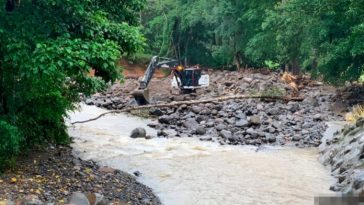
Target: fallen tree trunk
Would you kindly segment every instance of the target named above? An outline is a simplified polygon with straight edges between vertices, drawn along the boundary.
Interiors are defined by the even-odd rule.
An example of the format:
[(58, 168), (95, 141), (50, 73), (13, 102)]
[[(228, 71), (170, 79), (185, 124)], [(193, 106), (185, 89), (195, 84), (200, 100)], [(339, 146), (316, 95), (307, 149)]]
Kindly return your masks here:
[(227, 96), (208, 99), (200, 100), (179, 101), (171, 102), (173, 103), (151, 104), (143, 106), (137, 106), (123, 109), (119, 110), (113, 110), (103, 113), (96, 117), (88, 120), (82, 121), (78, 121), (71, 123), (72, 125), (76, 124), (85, 123), (92, 121), (94, 121), (106, 115), (110, 114), (114, 114), (133, 111), (136, 110), (146, 109), (151, 108), (160, 108), (164, 107), (166, 108), (170, 107), (174, 107), (182, 105), (188, 105), (199, 104), (215, 102), (220, 102), (229, 100), (240, 99), (263, 99), (269, 101), (275, 101), (279, 100), (286, 101), (301, 101), (305, 98), (297, 97), (275, 96), (250, 95), (236, 95), (232, 96)]

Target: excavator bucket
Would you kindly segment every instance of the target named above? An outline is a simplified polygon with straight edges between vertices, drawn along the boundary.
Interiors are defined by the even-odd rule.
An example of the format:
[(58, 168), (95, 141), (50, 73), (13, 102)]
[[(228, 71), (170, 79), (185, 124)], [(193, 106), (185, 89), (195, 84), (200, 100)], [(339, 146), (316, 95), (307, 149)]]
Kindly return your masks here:
[(132, 94), (138, 105), (145, 105), (149, 104), (149, 89), (138, 89), (136, 90), (132, 93)]

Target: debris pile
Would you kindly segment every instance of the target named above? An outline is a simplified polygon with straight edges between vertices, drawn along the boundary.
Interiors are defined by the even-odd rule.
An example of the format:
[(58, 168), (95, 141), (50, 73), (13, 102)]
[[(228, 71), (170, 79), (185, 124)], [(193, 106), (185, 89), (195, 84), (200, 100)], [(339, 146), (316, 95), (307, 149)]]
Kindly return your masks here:
[(251, 145), (274, 144), (281, 145), (292, 144), (300, 147), (319, 146), (322, 135), (326, 128), (325, 121), (337, 119), (336, 115), (330, 113), (323, 102), (316, 102), (319, 106), (309, 101), (284, 103), (279, 101), (275, 102), (262, 102), (258, 100), (231, 100), (221, 103), (210, 103), (191, 106), (182, 105), (177, 108), (153, 109), (149, 112), (154, 115), (160, 115), (158, 118), (158, 123), (152, 123), (150, 126), (159, 130), (158, 135), (161, 137), (197, 137), (205, 141), (216, 141), (221, 144), (242, 145), (246, 144)]
[[(238, 72), (216, 71), (210, 73), (210, 86), (190, 94), (173, 94), (170, 84), (170, 79), (153, 79), (150, 88), (153, 98), (153, 103), (164, 103), (191, 100), (204, 100), (224, 96), (232, 96), (246, 94), (254, 95), (283, 96), (299, 96), (303, 98), (303, 102), (268, 101), (252, 99), (240, 99), (192, 105), (184, 104), (167, 108), (153, 108), (149, 110), (150, 116), (159, 118), (151, 126), (159, 130), (158, 137), (196, 137), (208, 141), (216, 141), (222, 144), (242, 145), (247, 144), (251, 145), (274, 144), (282, 145), (291, 144), (301, 147), (318, 146), (323, 133), (326, 127), (324, 121), (342, 119), (342, 117), (330, 111), (330, 105), (335, 101), (335, 91), (324, 86), (320, 82), (313, 81), (304, 76), (297, 78), (286, 73), (282, 76), (277, 73), (266, 74), (250, 72)], [(116, 84), (104, 93), (97, 94), (86, 100), (86, 104), (112, 109), (123, 109), (134, 106), (135, 102), (128, 94), (138, 87), (138, 81), (129, 79), (124, 85)]]

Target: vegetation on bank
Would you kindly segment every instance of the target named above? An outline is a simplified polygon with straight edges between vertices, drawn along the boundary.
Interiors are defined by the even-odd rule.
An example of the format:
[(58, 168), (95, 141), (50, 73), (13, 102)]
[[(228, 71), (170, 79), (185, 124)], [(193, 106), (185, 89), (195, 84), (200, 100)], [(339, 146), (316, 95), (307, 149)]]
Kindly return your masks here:
[[(88, 95), (103, 88), (106, 81), (113, 81), (121, 76), (117, 62), (122, 54), (135, 52), (141, 49), (144, 42), (144, 39), (138, 28), (138, 14), (146, 3), (142, 0), (130, 0), (126, 1), (110, 0), (105, 1), (91, 0), (22, 0), (0, 0), (0, 57), (0, 168), (7, 166), (17, 154), (50, 143), (62, 144), (70, 142), (64, 121), (67, 111), (74, 109), (74, 103), (80, 101), (80, 93)], [(91, 78), (87, 74), (91, 68), (95, 69), (99, 77)]]
[[(234, 65), (238, 68), (245, 67), (267, 67), (274, 69), (287, 66), (292, 72), (309, 71), (313, 74), (322, 76), (329, 82), (340, 83), (350, 80), (364, 79), (364, 0), (333, 0), (329, 1), (311, 0), (271, 0), (243, 1), (221, 0), (81, 0), (0, 0), (0, 89), (0, 169), (11, 163), (18, 154), (48, 143), (64, 144), (69, 142), (64, 121), (67, 111), (74, 109), (74, 103), (80, 101), (80, 93), (89, 95), (105, 87), (106, 82), (122, 78), (118, 61), (122, 55), (130, 56), (135, 52), (134, 60), (143, 59), (150, 55), (156, 55), (176, 58), (189, 65), (197, 64), (218, 68)], [(91, 68), (95, 69), (98, 77), (92, 78), (87, 74)]]

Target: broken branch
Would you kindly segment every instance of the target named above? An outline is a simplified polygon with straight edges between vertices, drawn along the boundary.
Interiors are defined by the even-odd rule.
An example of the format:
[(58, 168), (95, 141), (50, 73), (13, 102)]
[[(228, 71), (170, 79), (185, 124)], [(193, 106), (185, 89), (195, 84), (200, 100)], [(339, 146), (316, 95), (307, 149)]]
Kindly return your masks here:
[(301, 101), (304, 99), (300, 97), (293, 97), (277, 96), (273, 96), (251, 95), (235, 95), (233, 96), (227, 96), (215, 98), (206, 99), (202, 100), (177, 101), (172, 103), (152, 104), (143, 106), (139, 106), (127, 108), (119, 110), (113, 110), (103, 113), (96, 117), (88, 120), (82, 121), (78, 121), (71, 123), (72, 125), (76, 124), (85, 123), (92, 121), (94, 121), (106, 115), (111, 114), (116, 114), (125, 112), (129, 112), (134, 110), (147, 109), (149, 108), (174, 107), (182, 105), (188, 105), (199, 104), (215, 102), (220, 102), (229, 100), (240, 99), (262, 99), (270, 101), (274, 101), (281, 100), (289, 102), (287, 101)]

